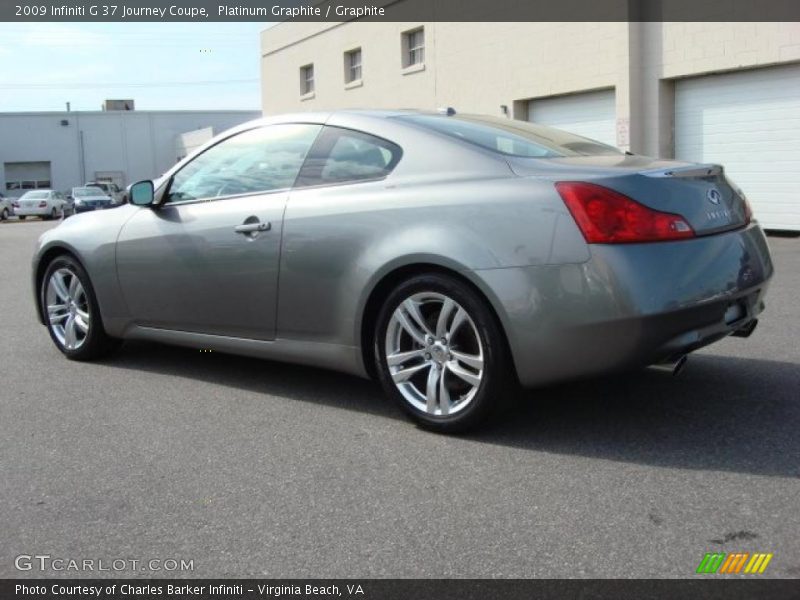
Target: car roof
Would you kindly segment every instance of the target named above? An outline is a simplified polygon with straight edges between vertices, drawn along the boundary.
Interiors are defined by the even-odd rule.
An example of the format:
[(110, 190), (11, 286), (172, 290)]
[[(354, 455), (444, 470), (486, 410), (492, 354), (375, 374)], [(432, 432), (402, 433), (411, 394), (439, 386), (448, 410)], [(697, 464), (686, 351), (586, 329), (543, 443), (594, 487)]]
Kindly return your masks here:
[(288, 123), (312, 123), (325, 124), (334, 117), (346, 117), (369, 118), (377, 120), (383, 120), (399, 116), (416, 114), (421, 115), (444, 115), (442, 111), (430, 111), (418, 109), (342, 109), (333, 111), (315, 112), (297, 112), (266, 116), (246, 122), (228, 130), (229, 132), (244, 130), (265, 125)]

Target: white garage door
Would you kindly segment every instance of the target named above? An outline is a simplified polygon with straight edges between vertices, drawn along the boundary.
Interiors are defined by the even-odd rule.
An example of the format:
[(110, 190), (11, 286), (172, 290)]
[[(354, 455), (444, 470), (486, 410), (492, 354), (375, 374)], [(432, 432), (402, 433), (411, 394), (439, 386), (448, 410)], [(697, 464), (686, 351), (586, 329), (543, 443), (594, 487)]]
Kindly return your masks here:
[(765, 228), (800, 230), (800, 66), (787, 66), (676, 81), (675, 112), (675, 158), (690, 161), (722, 163), (732, 180), (744, 190), (758, 219)]
[(616, 147), (616, 126), (615, 95), (613, 90), (597, 91), (531, 100), (528, 105), (528, 120), (558, 128), (611, 145)]

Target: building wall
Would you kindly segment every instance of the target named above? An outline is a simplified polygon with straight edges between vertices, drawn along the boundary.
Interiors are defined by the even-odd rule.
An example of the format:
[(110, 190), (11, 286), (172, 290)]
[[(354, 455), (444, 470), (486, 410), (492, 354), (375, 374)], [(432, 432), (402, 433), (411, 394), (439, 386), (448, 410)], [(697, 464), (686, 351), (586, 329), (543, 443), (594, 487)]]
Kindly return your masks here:
[(214, 127), (205, 127), (207, 128), (198, 129), (184, 133), (178, 136), (176, 140), (176, 158), (182, 159), (213, 138), (215, 134)]
[[(500, 115), (504, 105), (512, 117), (525, 118), (529, 99), (607, 88), (616, 89), (617, 146), (637, 152), (671, 157), (674, 86), (676, 78), (800, 61), (800, 23), (467, 23), (368, 23), (358, 21), (338, 24), (286, 22), (262, 32), (262, 106), (265, 114), (298, 111), (361, 107), (433, 109), (450, 105), (461, 111)], [(401, 32), (421, 25), (425, 27), (425, 68), (408, 74), (401, 66)], [(348, 89), (344, 82), (343, 52), (361, 46), (362, 50), (363, 85)], [(301, 99), (299, 69), (310, 62), (315, 65), (315, 92), (312, 98)]]
[(176, 141), (180, 135), (198, 129), (210, 127), (219, 132), (261, 115), (256, 111), (115, 111), (101, 112), (0, 113), (0, 189), (7, 189), (3, 165), (10, 162), (28, 162), (49, 161), (51, 165), (51, 182), (54, 189), (65, 190), (94, 178), (98, 172), (122, 172), (124, 177), (123, 185), (159, 176), (177, 161)]

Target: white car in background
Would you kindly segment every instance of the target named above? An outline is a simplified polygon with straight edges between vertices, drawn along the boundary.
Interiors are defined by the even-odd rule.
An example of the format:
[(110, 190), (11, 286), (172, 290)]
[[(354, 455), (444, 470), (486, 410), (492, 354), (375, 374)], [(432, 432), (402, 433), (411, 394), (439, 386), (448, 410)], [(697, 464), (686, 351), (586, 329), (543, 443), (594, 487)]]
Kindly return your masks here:
[(14, 202), (14, 212), (22, 221), (28, 216), (37, 216), (47, 219), (54, 219), (74, 214), (74, 209), (72, 204), (68, 202), (64, 195), (60, 192), (52, 190), (30, 190)]
[(11, 199), (7, 197), (2, 193), (0, 193), (0, 220), (7, 220), (10, 216), (14, 214), (13, 203)]

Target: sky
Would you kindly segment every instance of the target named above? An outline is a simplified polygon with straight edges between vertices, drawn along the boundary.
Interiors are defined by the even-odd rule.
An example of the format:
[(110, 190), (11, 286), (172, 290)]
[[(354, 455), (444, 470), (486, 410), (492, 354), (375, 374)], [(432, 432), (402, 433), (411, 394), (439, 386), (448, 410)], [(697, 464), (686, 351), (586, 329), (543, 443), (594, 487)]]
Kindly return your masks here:
[(271, 25), (267, 23), (1, 23), (0, 31), (0, 112), (19, 111), (60, 111), (70, 102), (72, 110), (99, 110), (104, 99), (134, 98), (137, 110), (245, 109), (260, 110), (260, 32)]

